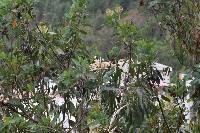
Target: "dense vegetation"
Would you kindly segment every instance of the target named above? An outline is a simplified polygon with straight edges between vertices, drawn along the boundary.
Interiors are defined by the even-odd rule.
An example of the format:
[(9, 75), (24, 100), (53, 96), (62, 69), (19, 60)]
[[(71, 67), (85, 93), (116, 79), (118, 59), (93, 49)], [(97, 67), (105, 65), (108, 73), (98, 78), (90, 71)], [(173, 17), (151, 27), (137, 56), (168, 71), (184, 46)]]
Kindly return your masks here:
[[(184, 132), (192, 132), (196, 133), (200, 132), (199, 92), (200, 78), (200, 4), (199, 0), (140, 0), (136, 1), (122, 0), (10, 0), (0, 0), (0, 28), (1, 26), (0, 50), (0, 132), (5, 133), (36, 133), (69, 133), (75, 131), (81, 133), (93, 132), (108, 133), (106, 132), (121, 133), (143, 132), (152, 133), (161, 132), (165, 133)], [(173, 67), (172, 82), (174, 84), (164, 89), (165, 95), (158, 90), (162, 77), (160, 72), (151, 65), (155, 62), (159, 62), (167, 65)], [(92, 70), (91, 65), (95, 61), (94, 57), (97, 59), (103, 58), (112, 63), (106, 68), (100, 68)], [(193, 106), (189, 111), (193, 113), (192, 119), (188, 122), (185, 117), (186, 109), (184, 105), (185, 100), (193, 101)], [(116, 63), (123, 58), (129, 67), (124, 79), (122, 80), (123, 71)], [(187, 76), (182, 80), (178, 79), (178, 72), (184, 72)], [(192, 79), (190, 86), (186, 86), (186, 81)], [(59, 103), (54, 99), (60, 97)], [(169, 69), (165, 69), (166, 74), (169, 73)], [(189, 99), (185, 99), (187, 95), (191, 95)]]

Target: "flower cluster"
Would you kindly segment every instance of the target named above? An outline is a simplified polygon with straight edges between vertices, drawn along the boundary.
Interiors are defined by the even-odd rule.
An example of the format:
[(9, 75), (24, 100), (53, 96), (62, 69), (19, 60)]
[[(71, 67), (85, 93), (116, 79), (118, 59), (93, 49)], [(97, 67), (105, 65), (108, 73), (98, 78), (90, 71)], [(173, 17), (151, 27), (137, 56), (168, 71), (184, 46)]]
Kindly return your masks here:
[(122, 13), (123, 9), (123, 7), (119, 5), (117, 5), (114, 10), (108, 9), (106, 11), (106, 15), (109, 16), (113, 16), (115, 12), (116, 13), (118, 14)]
[(106, 15), (109, 16), (113, 16), (114, 12), (113, 10), (109, 9), (106, 10)]
[(118, 13), (122, 13), (123, 9), (123, 7), (119, 5), (118, 4), (115, 8), (115, 12)]

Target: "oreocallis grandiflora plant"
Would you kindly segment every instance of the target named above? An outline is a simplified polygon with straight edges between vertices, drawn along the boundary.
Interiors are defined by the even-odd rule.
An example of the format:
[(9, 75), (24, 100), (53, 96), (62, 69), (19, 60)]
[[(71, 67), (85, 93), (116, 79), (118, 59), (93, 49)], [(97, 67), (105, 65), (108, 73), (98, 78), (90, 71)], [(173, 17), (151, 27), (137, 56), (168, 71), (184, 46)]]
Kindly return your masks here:
[[(154, 47), (154, 42), (145, 39), (140, 33), (138, 28), (136, 27), (131, 18), (127, 21), (124, 21), (123, 18), (126, 14), (122, 7), (118, 5), (113, 9), (106, 9), (106, 21), (107, 25), (113, 28), (113, 38), (115, 45), (108, 56), (108, 59), (114, 62), (118, 62), (122, 53), (125, 61), (124, 64), (128, 64), (127, 72), (125, 72), (117, 66), (113, 72), (112, 68), (105, 71), (104, 72), (103, 78), (107, 78), (108, 82), (107, 82), (101, 86), (101, 105), (103, 109), (102, 111), (108, 115), (110, 120), (109, 125), (107, 125), (108, 131), (113, 132), (133, 132), (139, 130), (147, 132), (157, 132), (161, 131), (168, 132), (172, 132), (176, 130), (172, 127), (171, 123), (169, 124), (168, 118), (165, 113), (165, 105), (164, 101), (170, 102), (169, 98), (163, 95), (159, 99), (159, 91), (158, 87), (162, 78), (160, 72), (152, 66), (156, 59), (156, 50)], [(122, 74), (126, 73), (122, 80)], [(113, 54), (113, 51), (118, 51), (117, 53)], [(122, 82), (123, 86), (120, 86)], [(155, 104), (157, 101), (157, 105)]]
[[(199, 84), (200, 75), (199, 73), (200, 51), (199, 53), (200, 45), (200, 9), (200, 1), (198, 0), (176, 0), (172, 1), (168, 0), (164, 1), (159, 1), (155, 0), (153, 1), (149, 1), (149, 6), (151, 11), (153, 12), (157, 19), (160, 25), (166, 32), (168, 36), (166, 38), (174, 51), (174, 55), (176, 56), (180, 63), (183, 67), (185, 72), (188, 76), (187, 80), (194, 80), (190, 83), (191, 87), (184, 93), (186, 94), (190, 93), (190, 100), (194, 102), (193, 106), (190, 111), (191, 111), (191, 116), (190, 129), (194, 129), (193, 132), (200, 132), (199, 125)], [(197, 126), (193, 126), (193, 124), (196, 125)]]
[[(86, 19), (88, 14), (86, 9), (87, 7), (87, 0), (73, 0), (71, 7), (56, 27), (54, 27), (48, 21), (42, 20), (38, 23), (37, 18), (36, 9), (35, 7), (39, 1), (25, 0), (4, 0), (0, 6), (0, 25), (1, 29), (0, 48), (0, 91), (1, 95), (0, 104), (0, 112), (1, 116), (0, 121), (0, 132), (5, 133), (16, 132), (20, 133), (25, 132), (39, 132), (48, 133), (53, 132), (58, 133), (75, 131), (84, 132), (88, 130), (86, 119), (89, 104), (91, 100), (91, 95), (93, 91), (98, 85), (95, 75), (90, 72), (89, 65), (93, 58), (94, 49), (89, 48), (84, 42), (82, 38), (88, 33), (83, 29), (87, 26)], [(57, 96), (61, 101), (56, 101)], [(77, 99), (75, 104), (72, 99)]]
[[(158, 87), (162, 78), (161, 73), (151, 65), (156, 61), (156, 50), (154, 47), (154, 42), (147, 40), (141, 34), (131, 19), (127, 21), (123, 20), (125, 13), (122, 7), (118, 5), (113, 9), (106, 10), (106, 21), (107, 25), (113, 28), (113, 40), (115, 45), (109, 53), (104, 53), (114, 65), (104, 69), (100, 69), (96, 71), (91, 71), (90, 65), (93, 61), (97, 53), (96, 49), (85, 43), (84, 38), (89, 35), (86, 30), (89, 25), (87, 22), (88, 15), (87, 6), (87, 0), (72, 0), (72, 5), (59, 22), (53, 24), (43, 19), (37, 20), (38, 12), (36, 6), (41, 2), (37, 0), (2, 0), (0, 6), (0, 25), (1, 29), (0, 48), (0, 91), (1, 95), (0, 100), (0, 132), (5, 133), (15, 132), (17, 133), (28, 132), (57, 133), (69, 133), (75, 131), (81, 133), (86, 133), (94, 129), (98, 132), (120, 132), (124, 133), (133, 132), (139, 130), (147, 132), (176, 132), (180, 124), (176, 124), (176, 119), (184, 120), (176, 114), (176, 106), (171, 107), (174, 98), (162, 95), (159, 97)], [(119, 67), (117, 62), (124, 57), (124, 63), (128, 66), (126, 72)]]

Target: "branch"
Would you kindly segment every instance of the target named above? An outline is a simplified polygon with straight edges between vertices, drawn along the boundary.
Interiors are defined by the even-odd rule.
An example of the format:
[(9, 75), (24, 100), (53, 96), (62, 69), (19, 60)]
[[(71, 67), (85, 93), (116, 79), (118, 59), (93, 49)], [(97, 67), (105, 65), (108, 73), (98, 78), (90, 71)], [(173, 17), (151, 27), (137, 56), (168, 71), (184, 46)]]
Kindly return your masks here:
[(20, 109), (22, 112), (20, 112), (13, 107), (12, 106), (12, 105), (8, 103), (3, 103), (5, 102), (1, 101), (0, 104), (1, 107), (5, 106), (12, 111), (20, 115), (25, 118), (30, 120), (34, 123), (38, 123), (38, 121), (37, 121), (28, 115), (23, 111)]
[[(35, 21), (35, 25), (37, 29), (42, 37), (44, 39), (45, 43), (49, 43), (48, 42), (46, 38), (40, 29), (37, 23)], [(53, 48), (52, 48), (50, 44), (49, 47), (50, 48), (57, 59), (61, 66), (65, 67), (64, 63), (63, 65), (62, 62), (55, 52)], [(33, 20), (34, 18), (30, 13), (29, 15)], [(47, 52), (46, 48), (45, 46), (45, 49)]]
[(166, 125), (168, 129), (169, 133), (172, 133), (169, 126), (165, 116), (164, 113), (163, 106), (162, 108), (161, 102), (157, 94), (156, 93), (156, 98), (159, 104), (159, 105), (161, 112), (164, 122)]
[(76, 128), (81, 125), (84, 121), (82, 121), (84, 118), (87, 112), (85, 112), (85, 110), (87, 110), (88, 107), (91, 100), (89, 100), (85, 103), (87, 103), (85, 109), (83, 113), (82, 113), (81, 117), (77, 123), (70, 129), (66, 132), (68, 133), (72, 133), (70, 132), (75, 128)]

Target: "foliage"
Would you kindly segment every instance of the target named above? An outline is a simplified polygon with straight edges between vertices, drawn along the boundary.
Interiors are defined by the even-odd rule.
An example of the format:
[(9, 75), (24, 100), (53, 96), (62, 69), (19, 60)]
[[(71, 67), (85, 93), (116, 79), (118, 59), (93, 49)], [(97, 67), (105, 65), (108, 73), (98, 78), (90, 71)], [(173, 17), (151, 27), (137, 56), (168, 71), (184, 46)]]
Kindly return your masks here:
[[(185, 93), (190, 93), (191, 97), (191, 100), (195, 101), (194, 102), (192, 109), (190, 110), (193, 114), (191, 117), (194, 121), (199, 121), (198, 105), (199, 106), (198, 102), (199, 102), (198, 90), (199, 82), (198, 83), (199, 77), (199, 66), (198, 68), (199, 60), (199, 21), (200, 23), (199, 14), (199, 6), (200, 4), (198, 0), (184, 0), (186, 1), (176, 0), (172, 2), (170, 1), (158, 1), (154, 0), (156, 1), (149, 1), (151, 9), (153, 9), (152, 11), (154, 12), (164, 29), (169, 32), (170, 36), (172, 48), (174, 49), (174, 53), (177, 57), (178, 58), (180, 63), (185, 66), (185, 69), (189, 79), (193, 81), (189, 84), (192, 86), (188, 88), (183, 90), (179, 90), (175, 94), (179, 95), (181, 91)], [(198, 128), (192, 132), (199, 132)], [(198, 127), (198, 123), (194, 126)], [(176, 84), (180, 86), (180, 83)], [(198, 114), (197, 116), (195, 115), (194, 114)], [(185, 79), (188, 80), (188, 78)]]
[[(91, 55), (87, 55), (87, 49), (82, 40), (82, 38), (85, 34), (83, 27), (85, 25), (86, 9), (86, 0), (74, 0), (70, 10), (66, 15), (65, 21), (60, 23), (56, 30), (50, 27), (52, 26), (44, 22), (39, 23), (35, 21), (36, 15), (34, 11), (34, 6), (38, 2), (30, 1), (16, 1), (12, 3), (7, 2), (8, 6), (5, 4), (5, 8), (9, 8), (9, 11), (6, 11), (1, 22), (2, 31), (1, 46), (1, 67), (0, 71), (1, 77), (1, 93), (3, 96), (1, 103), (3, 118), (3, 125), (1, 128), (1, 132), (10, 132), (14, 131), (19, 132), (64, 132), (65, 128), (70, 128), (62, 126), (69, 113), (76, 117), (78, 122), (82, 115), (75, 113), (83, 109), (82, 101), (76, 108), (72, 102), (72, 98), (79, 98), (83, 101), (88, 100), (87, 92), (92, 91), (93, 87), (89, 90), (83, 90), (88, 87), (83, 84), (93, 84), (93, 79), (90, 78), (89, 69), (89, 64)], [(64, 98), (64, 104), (61, 106), (56, 105), (54, 99), (57, 94)], [(58, 92), (51, 97), (50, 94), (52, 89)], [(62, 121), (58, 121), (60, 112), (62, 112)], [(51, 81), (56, 82), (57, 85), (49, 85)], [(74, 122), (70, 122), (69, 125), (71, 128)]]
[[(106, 69), (102, 69), (95, 71), (91, 71), (90, 64), (94, 61), (93, 56), (98, 56), (98, 51), (86, 43), (85, 38), (92, 35), (87, 32), (89, 28), (88, 19), (88, 6), (95, 5), (94, 10), (102, 8), (98, 6), (105, 1), (101, 1), (97, 2), (84, 0), (72, 0), (72, 3), (68, 2), (65, 7), (62, 3), (58, 8), (67, 9), (66, 13), (52, 9), (46, 4), (48, 1), (16, 0), (0, 1), (0, 25), (1, 29), (0, 50), (0, 91), (1, 95), (0, 104), (1, 109), (0, 132), (30, 132), (59, 133), (65, 132), (69, 133), (73, 131), (82, 132), (87, 132), (93, 128), (100, 132), (122, 132), (127, 133), (139, 130), (143, 132), (178, 132), (185, 119), (183, 114), (184, 108), (177, 99), (184, 100), (184, 95), (187, 90), (184, 81), (177, 80), (176, 86), (168, 89), (169, 93), (174, 95), (160, 94), (159, 87), (162, 76), (158, 70), (152, 65), (157, 59), (156, 44), (160, 42), (150, 40), (144, 36), (139, 27), (137, 27), (132, 19), (122, 20), (126, 15), (125, 10), (126, 6), (121, 6), (118, 4), (127, 5), (128, 1), (116, 0), (114, 4), (118, 3), (114, 9), (108, 9), (105, 11), (106, 17), (106, 26), (112, 29), (112, 38), (114, 46), (108, 53), (103, 53), (107, 60), (110, 60), (114, 67), (111, 66)], [(179, 45), (184, 42), (186, 38), (182, 32), (171, 32), (174, 36)], [(124, 71), (117, 63), (122, 56), (124, 58), (124, 62), (128, 67)], [(198, 82), (199, 69), (198, 67), (194, 82)], [(60, 97), (63, 101), (57, 104), (56, 97)], [(151, 2), (149, 6), (154, 7), (156, 3)], [(190, 26), (189, 30), (194, 29), (187, 20)], [(48, 6), (43, 10), (43, 4)], [(53, 2), (60, 2), (66, 3), (61, 0)], [(110, 1), (106, 1), (111, 6)], [(60, 14), (57, 19), (56, 14)], [(187, 51), (187, 47), (182, 50)], [(52, 15), (55, 10), (58, 11)], [(185, 8), (182, 9), (184, 14)], [(192, 47), (194, 42), (191, 42)], [(194, 127), (195, 130), (199, 127)], [(193, 21), (196, 21), (196, 17)]]
[[(109, 131), (128, 132), (134, 132), (138, 128), (146, 132), (151, 123), (147, 123), (149, 119), (156, 114), (160, 114), (160, 115), (164, 121), (157, 122), (157, 124), (161, 122), (164, 125), (157, 127), (159, 131), (163, 130), (167, 131), (171, 130), (167, 123), (163, 110), (160, 99), (158, 97), (158, 93), (156, 89), (155, 84), (160, 84), (161, 77), (159, 72), (152, 67), (151, 66), (154, 61), (155, 61), (156, 57), (154, 46), (153, 42), (138, 37), (138, 30), (135, 25), (131, 21), (125, 22), (121, 21), (121, 16), (123, 16), (123, 8), (116, 5), (115, 10), (107, 9), (107, 24), (114, 27), (114, 34), (117, 41), (116, 45), (120, 44), (127, 49), (126, 58), (130, 67), (127, 68), (131, 75), (127, 74), (127, 78), (124, 82), (125, 87), (123, 91), (123, 96), (121, 96), (121, 100), (119, 105), (114, 101), (116, 96), (117, 96), (116, 92), (118, 91), (119, 83), (114, 89), (112, 86), (112, 80), (121, 78), (121, 72), (116, 69), (115, 74), (111, 75), (112, 78), (102, 93), (102, 103), (107, 108), (103, 108), (111, 118), (110, 119)], [(159, 102), (159, 107), (155, 106), (155, 101)], [(169, 99), (163, 96), (163, 99)], [(109, 100), (105, 99), (109, 96)], [(163, 111), (160, 113), (160, 108)], [(115, 80), (116, 83), (119, 80)], [(156, 99), (152, 98), (156, 96)]]
[(176, 54), (178, 54), (177, 56), (182, 64), (187, 65), (187, 63), (185, 59), (188, 59), (187, 55), (191, 56), (190, 60), (192, 60), (195, 64), (195, 62), (199, 62), (198, 60), (199, 54), (198, 56), (199, 42), (199, 1), (195, 0), (188, 0), (184, 1), (176, 0), (173, 2), (167, 1), (163, 1), (157, 2), (159, 1), (154, 1), (150, 2), (150, 6), (154, 11), (154, 12), (158, 13), (158, 18), (163, 27), (170, 32), (171, 36), (173, 40), (172, 44), (173, 48), (174, 49)]

